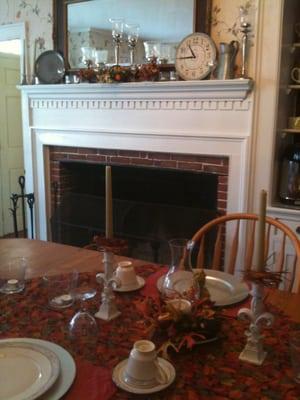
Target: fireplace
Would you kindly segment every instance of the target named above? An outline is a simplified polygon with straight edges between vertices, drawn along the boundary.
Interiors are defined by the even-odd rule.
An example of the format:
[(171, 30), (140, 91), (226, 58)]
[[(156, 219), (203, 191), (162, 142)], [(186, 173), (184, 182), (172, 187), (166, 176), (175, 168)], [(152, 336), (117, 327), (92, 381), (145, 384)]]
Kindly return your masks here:
[[(22, 86), (22, 105), (24, 140), (24, 156), (26, 175), (26, 192), (35, 192), (34, 230), (38, 239), (45, 240), (51, 239), (51, 229), (50, 218), (52, 214), (51, 182), (60, 180), (55, 174), (61, 174), (60, 162), (68, 160), (108, 164), (114, 166), (128, 164), (152, 168), (188, 169), (196, 171), (213, 173), (218, 176), (217, 200), (217, 210), (232, 212), (246, 211), (248, 207), (249, 191), (251, 187), (249, 168), (251, 155), (253, 109), (252, 80), (233, 80), (224, 81), (162, 82), (131, 83), (112, 85), (107, 84), (53, 85), (32, 85)], [(59, 186), (58, 199), (61, 194)]]
[(52, 202), (51, 220), (52, 239), (62, 243), (80, 246), (88, 244), (94, 235), (105, 235), (105, 165), (110, 164), (112, 169), (114, 222), (114, 236), (128, 240), (129, 245), (129, 256), (157, 262), (166, 262), (168, 257), (167, 240), (176, 237), (190, 238), (202, 225), (226, 210), (228, 167), (228, 158), (164, 153), (141, 152), (103, 149), (91, 149), (50, 146)]

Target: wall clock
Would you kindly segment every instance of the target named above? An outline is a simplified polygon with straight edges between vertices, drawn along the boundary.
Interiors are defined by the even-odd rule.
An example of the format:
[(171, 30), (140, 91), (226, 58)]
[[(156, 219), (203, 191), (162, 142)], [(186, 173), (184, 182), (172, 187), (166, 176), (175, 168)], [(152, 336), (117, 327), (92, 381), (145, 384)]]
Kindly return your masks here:
[(216, 47), (212, 39), (207, 35), (203, 33), (197, 33), (197, 32), (189, 35), (182, 40), (177, 47), (175, 67), (178, 74), (183, 80), (197, 80), (205, 78), (211, 71), (216, 59)]

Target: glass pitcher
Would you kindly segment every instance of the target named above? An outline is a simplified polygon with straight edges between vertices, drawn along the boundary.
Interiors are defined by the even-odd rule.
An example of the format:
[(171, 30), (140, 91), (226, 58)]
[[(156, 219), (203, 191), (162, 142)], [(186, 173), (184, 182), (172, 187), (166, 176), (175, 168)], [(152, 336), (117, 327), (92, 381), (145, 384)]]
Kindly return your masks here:
[(171, 254), (171, 263), (169, 269), (162, 282), (162, 290), (163, 297), (167, 300), (179, 298), (185, 298), (192, 301), (196, 298), (199, 298), (199, 286), (189, 262), (190, 242), (186, 239), (173, 239), (168, 242)]

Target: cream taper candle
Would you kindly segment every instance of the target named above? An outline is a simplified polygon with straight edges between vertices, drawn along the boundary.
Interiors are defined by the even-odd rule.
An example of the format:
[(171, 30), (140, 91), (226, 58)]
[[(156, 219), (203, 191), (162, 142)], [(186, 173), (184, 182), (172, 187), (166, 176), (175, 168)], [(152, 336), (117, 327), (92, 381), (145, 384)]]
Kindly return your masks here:
[(255, 266), (257, 271), (263, 271), (265, 266), (264, 264), (265, 262), (265, 230), (266, 212), (267, 196), (267, 192), (264, 190), (262, 190), (260, 196), (259, 214), (258, 225), (258, 232), (257, 241), (258, 245), (257, 252), (257, 259)]
[(113, 236), (113, 217), (112, 196), (112, 190), (111, 171), (111, 167), (107, 165), (105, 170), (106, 176), (105, 182), (106, 186), (105, 196), (106, 204), (106, 217), (105, 221), (106, 227), (105, 225), (106, 238), (111, 239)]

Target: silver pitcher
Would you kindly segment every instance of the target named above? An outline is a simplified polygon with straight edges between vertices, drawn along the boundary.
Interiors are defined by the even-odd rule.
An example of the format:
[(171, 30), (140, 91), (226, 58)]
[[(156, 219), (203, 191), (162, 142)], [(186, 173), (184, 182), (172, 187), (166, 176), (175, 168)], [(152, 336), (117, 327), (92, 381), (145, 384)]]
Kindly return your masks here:
[(216, 79), (224, 80), (225, 79), (233, 79), (234, 75), (235, 61), (237, 53), (239, 49), (239, 42), (234, 40), (229, 43), (220, 42), (219, 47), (220, 45), (219, 54), (219, 58), (218, 65), (216, 71)]

